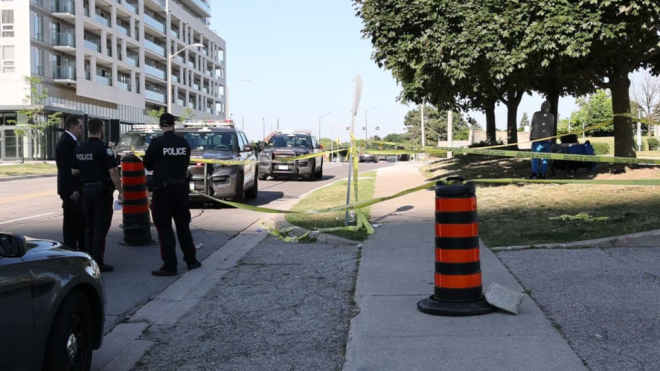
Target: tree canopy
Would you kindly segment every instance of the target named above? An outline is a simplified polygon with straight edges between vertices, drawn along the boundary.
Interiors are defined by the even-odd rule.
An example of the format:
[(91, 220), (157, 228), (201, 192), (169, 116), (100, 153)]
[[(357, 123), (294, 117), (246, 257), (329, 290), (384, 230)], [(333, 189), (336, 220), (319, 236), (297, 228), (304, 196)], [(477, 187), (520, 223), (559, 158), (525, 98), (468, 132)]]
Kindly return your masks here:
[[(380, 66), (391, 71), (403, 88), (399, 99), (419, 104), (428, 102), (441, 110), (453, 109), (458, 110), (478, 109), (486, 114), (488, 139), (495, 140), (495, 106), (499, 101), (507, 106), (508, 139), (510, 143), (517, 138), (517, 109), (523, 94), (535, 91), (546, 97), (552, 103), (552, 112), (557, 116), (559, 97), (568, 95), (577, 96), (593, 93), (596, 87), (611, 90), (612, 113), (617, 114), (631, 112), (629, 93), (630, 82), (628, 74), (640, 68), (649, 68), (655, 76), (660, 74), (660, 2), (647, 0), (572, 0), (558, 1), (536, 0), (354, 0), (358, 17), (364, 22), (363, 34), (374, 46), (373, 60)], [(613, 128), (616, 156), (635, 157), (631, 119), (617, 116)]]

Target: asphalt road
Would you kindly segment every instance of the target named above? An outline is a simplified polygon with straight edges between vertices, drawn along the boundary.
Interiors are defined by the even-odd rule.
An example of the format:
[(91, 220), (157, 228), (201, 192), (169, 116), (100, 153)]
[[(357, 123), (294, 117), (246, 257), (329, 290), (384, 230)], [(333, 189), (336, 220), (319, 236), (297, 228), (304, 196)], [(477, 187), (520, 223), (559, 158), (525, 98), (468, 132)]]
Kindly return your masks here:
[[(155, 277), (150, 274), (151, 270), (159, 268), (161, 263), (158, 245), (129, 247), (118, 244), (122, 239), (122, 230), (118, 227), (122, 222), (121, 212), (114, 212), (113, 223), (107, 238), (105, 261), (115, 267), (115, 271), (104, 275), (106, 284), (107, 300), (106, 332), (177, 279), (179, 277)], [(61, 240), (62, 213), (60, 200), (56, 193), (56, 178), (41, 178), (36, 179), (9, 181), (0, 184), (0, 230), (14, 232), (37, 238)], [(195, 243), (198, 247), (198, 259), (203, 260), (240, 232), (252, 226), (265, 215), (237, 209), (196, 207), (192, 211), (192, 219), (191, 227)], [(344, 164), (334, 164), (326, 163), (324, 167), (324, 176), (322, 180), (312, 182), (297, 180), (287, 181), (279, 180), (261, 181), (259, 187), (259, 196), (248, 204), (277, 208), (278, 201), (294, 199), (319, 187), (345, 178), (349, 168)], [(384, 163), (378, 164), (360, 164), (360, 171), (363, 172), (390, 165)], [(185, 264), (181, 263), (179, 267), (180, 272), (186, 271)]]

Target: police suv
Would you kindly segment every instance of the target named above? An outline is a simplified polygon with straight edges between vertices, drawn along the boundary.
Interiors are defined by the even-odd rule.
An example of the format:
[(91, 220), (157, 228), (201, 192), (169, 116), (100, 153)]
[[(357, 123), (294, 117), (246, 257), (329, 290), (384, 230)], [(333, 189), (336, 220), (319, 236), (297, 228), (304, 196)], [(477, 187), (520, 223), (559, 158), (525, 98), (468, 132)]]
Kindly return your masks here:
[(311, 135), (311, 131), (277, 131), (266, 141), (267, 143), (259, 158), (259, 179), (266, 180), (269, 176), (274, 178), (283, 177), (301, 177), (308, 180), (317, 179), (322, 179), (323, 173), (323, 157), (321, 156), (299, 160), (291, 159), (285, 160), (283, 159), (297, 157), (322, 152), (322, 147), (317, 141), (315, 137)]
[[(181, 124), (177, 124), (175, 133), (185, 138), (191, 146), (191, 164), (189, 168), (190, 180), (189, 189), (217, 198), (230, 200), (236, 202), (243, 202), (245, 198), (252, 199), (257, 197), (258, 191), (258, 171), (256, 154), (245, 134), (241, 131), (236, 129), (232, 120), (187, 120)], [(133, 130), (123, 135), (115, 151), (119, 157), (130, 154), (132, 150), (139, 152), (145, 152), (152, 139), (162, 134), (158, 125), (134, 125)], [(248, 162), (240, 165), (205, 164), (194, 160), (196, 159), (235, 160)], [(191, 193), (190, 197), (191, 201), (208, 201), (205, 197)]]

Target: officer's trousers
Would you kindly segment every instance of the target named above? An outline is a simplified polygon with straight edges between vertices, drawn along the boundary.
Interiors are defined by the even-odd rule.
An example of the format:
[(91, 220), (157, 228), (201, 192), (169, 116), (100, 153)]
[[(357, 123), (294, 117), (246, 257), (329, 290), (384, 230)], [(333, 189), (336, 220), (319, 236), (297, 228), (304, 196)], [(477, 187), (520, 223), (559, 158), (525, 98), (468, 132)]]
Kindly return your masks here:
[(63, 214), (63, 241), (65, 245), (73, 249), (82, 251), (86, 251), (85, 234), (85, 225), (83, 201), (81, 197), (76, 201), (71, 200), (70, 196), (61, 195)]
[(114, 199), (109, 192), (109, 188), (95, 185), (84, 186), (83, 193), (83, 200), (86, 230), (85, 241), (86, 250), (99, 265), (104, 264), (104, 257), (106, 238), (111, 225), (113, 210), (112, 204)]
[(184, 260), (188, 263), (196, 261), (196, 250), (190, 229), (191, 215), (189, 207), (189, 195), (188, 184), (179, 184), (160, 187), (154, 190), (151, 203), (152, 217), (157, 230), (161, 251), (161, 257), (164, 263), (163, 269), (176, 269), (177, 265), (176, 246), (174, 232), (172, 226), (172, 218), (176, 227), (176, 233), (178, 238), (179, 244), (184, 256)]

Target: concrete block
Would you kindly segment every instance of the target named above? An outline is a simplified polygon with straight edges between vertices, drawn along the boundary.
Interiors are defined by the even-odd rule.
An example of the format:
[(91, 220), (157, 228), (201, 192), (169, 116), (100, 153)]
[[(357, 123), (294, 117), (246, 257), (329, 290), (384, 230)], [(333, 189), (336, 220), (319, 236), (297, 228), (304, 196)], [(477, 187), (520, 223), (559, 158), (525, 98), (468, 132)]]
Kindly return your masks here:
[(518, 314), (518, 310), (523, 298), (523, 293), (514, 291), (495, 283), (493, 283), (488, 289), (485, 296), (488, 303), (498, 308), (511, 313)]

